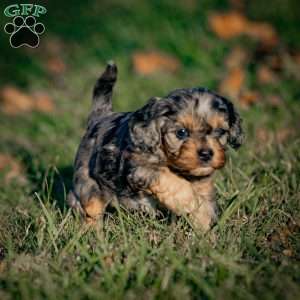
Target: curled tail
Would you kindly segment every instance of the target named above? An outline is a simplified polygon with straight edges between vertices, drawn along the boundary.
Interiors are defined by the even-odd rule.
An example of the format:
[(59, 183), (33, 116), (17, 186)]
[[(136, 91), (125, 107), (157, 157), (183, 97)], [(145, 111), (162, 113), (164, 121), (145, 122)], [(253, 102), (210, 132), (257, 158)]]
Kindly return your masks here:
[(117, 67), (114, 62), (108, 62), (105, 70), (99, 78), (96, 83), (94, 87), (93, 94), (93, 99), (92, 114), (96, 113), (97, 115), (112, 112), (112, 98), (113, 88), (117, 79)]

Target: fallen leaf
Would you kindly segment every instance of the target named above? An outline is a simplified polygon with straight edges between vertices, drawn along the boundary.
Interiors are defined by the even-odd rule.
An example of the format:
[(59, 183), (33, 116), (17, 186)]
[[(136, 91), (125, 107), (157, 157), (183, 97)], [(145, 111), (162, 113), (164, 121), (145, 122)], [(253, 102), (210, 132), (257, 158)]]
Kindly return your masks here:
[(246, 50), (243, 48), (239, 46), (237, 46), (233, 48), (225, 59), (225, 66), (229, 69), (238, 68), (244, 65), (246, 62), (248, 58), (248, 54)]
[(0, 153), (0, 172), (5, 174), (4, 177), (5, 182), (8, 183), (12, 180), (16, 178), (19, 182), (24, 183), (26, 180), (24, 174), (24, 168), (20, 162), (18, 161), (13, 157), (8, 154), (6, 154)]
[(33, 102), (32, 97), (24, 93), (16, 88), (12, 86), (4, 86), (6, 87), (2, 88), (0, 92), (1, 110), (6, 113), (12, 115), (22, 112), (27, 112), (32, 110), (34, 105)]
[(247, 34), (251, 37), (261, 41), (262, 42), (266, 45), (271, 47), (272, 46), (276, 46), (274, 45), (278, 44), (279, 39), (277, 34), (275, 30), (270, 24), (263, 22), (262, 23), (256, 22), (248, 22), (248, 24), (245, 30), (245, 34)]
[(58, 75), (65, 72), (66, 70), (66, 66), (63, 60), (59, 57), (52, 57), (48, 59), (46, 63), (46, 69), (51, 73), (55, 75)]
[(258, 67), (257, 72), (257, 77), (260, 83), (264, 84), (275, 83), (279, 80), (278, 79), (275, 73), (266, 65), (262, 65)]
[(244, 108), (248, 108), (248, 107), (253, 105), (259, 102), (260, 96), (257, 92), (253, 91), (247, 91), (243, 93), (242, 93), (239, 98), (239, 102)]
[(269, 24), (265, 22), (257, 22), (251, 21), (245, 17), (242, 13), (235, 11), (231, 11), (226, 13), (214, 13), (209, 16), (208, 22), (211, 29), (219, 38), (224, 39), (228, 39), (242, 35), (246, 35), (250, 37), (258, 40), (264, 44), (269, 46), (273, 46), (277, 44), (279, 39), (277, 34), (274, 28)]
[(42, 92), (38, 92), (33, 95), (34, 99), (34, 108), (35, 110), (47, 113), (54, 111), (54, 103), (50, 96), (47, 94)]
[(225, 13), (214, 13), (210, 15), (208, 20), (209, 24), (210, 27), (215, 34), (219, 37), (223, 39), (227, 39), (235, 37), (240, 35), (244, 33), (246, 29), (248, 22), (248, 21), (245, 17), (245, 16), (238, 12), (232, 11), (233, 12)]
[(244, 83), (246, 75), (244, 70), (240, 68), (233, 68), (233, 69), (229, 71), (228, 75), (224, 78), (220, 85), (219, 89), (222, 93), (234, 98), (237, 97), (240, 93)]
[(0, 90), (0, 109), (5, 113), (11, 115), (17, 115), (15, 114), (30, 112), (34, 110), (44, 112), (50, 112), (54, 110), (54, 104), (50, 96), (43, 92), (39, 92), (32, 94), (27, 94), (13, 86), (6, 86)]
[(66, 49), (65, 45), (62, 40), (52, 36), (44, 40), (41, 44), (40, 50), (42, 54), (42, 56), (44, 60), (44, 66), (47, 71), (53, 75), (57, 76), (62, 74), (66, 71), (67, 67), (65, 63), (63, 58), (65, 57)]
[(177, 59), (173, 57), (159, 52), (153, 51), (149, 52), (137, 52), (133, 54), (133, 62), (134, 70), (139, 74), (143, 75), (147, 75), (160, 71), (176, 72), (180, 67), (180, 63)]
[(271, 233), (267, 236), (267, 241), (269, 245), (272, 250), (278, 253), (281, 253), (286, 256), (290, 257), (295, 256), (296, 252), (293, 250), (292, 245), (290, 241), (290, 237), (293, 236), (299, 232), (299, 225), (295, 222), (290, 220), (289, 222), (281, 227), (273, 229)]

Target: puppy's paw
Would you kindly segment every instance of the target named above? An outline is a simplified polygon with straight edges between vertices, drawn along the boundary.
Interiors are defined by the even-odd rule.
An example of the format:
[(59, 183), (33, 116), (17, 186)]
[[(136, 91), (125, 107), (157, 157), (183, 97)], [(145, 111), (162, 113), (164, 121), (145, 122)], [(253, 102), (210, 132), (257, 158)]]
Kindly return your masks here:
[(131, 187), (135, 190), (139, 190), (144, 191), (148, 193), (150, 193), (149, 186), (150, 188), (151, 184), (156, 177), (155, 172), (156, 174), (155, 170), (139, 166), (141, 167), (136, 167), (127, 177), (128, 182)]
[(199, 201), (199, 205), (196, 210), (192, 212), (189, 216), (189, 218), (191, 222), (195, 229), (205, 232), (209, 231), (214, 224), (215, 224), (217, 219), (216, 208), (215, 203), (211, 201)]

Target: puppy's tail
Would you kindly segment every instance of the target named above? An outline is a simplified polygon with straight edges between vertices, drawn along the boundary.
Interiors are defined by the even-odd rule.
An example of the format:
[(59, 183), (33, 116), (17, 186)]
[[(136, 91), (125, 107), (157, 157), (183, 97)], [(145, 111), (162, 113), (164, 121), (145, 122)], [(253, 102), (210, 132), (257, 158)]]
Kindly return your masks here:
[(116, 82), (117, 78), (117, 67), (114, 62), (110, 61), (107, 65), (105, 70), (99, 78), (96, 83), (94, 87), (93, 94), (93, 100), (92, 113), (96, 113), (97, 115), (112, 112), (112, 98), (113, 88)]

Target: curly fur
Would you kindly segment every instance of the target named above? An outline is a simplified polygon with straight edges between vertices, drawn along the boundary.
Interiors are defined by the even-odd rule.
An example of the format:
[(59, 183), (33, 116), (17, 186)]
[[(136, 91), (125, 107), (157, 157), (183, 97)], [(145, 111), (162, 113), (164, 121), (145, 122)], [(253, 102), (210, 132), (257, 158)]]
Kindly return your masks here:
[[(68, 197), (68, 202), (70, 206), (78, 210), (90, 221), (99, 219), (103, 214), (107, 205), (117, 203), (132, 209), (140, 209), (155, 213), (159, 207), (165, 207), (179, 215), (187, 214), (194, 225), (204, 230), (208, 230), (216, 217), (215, 208), (213, 181), (213, 176), (214, 171), (224, 166), (226, 145), (230, 145), (234, 148), (238, 148), (242, 143), (243, 137), (240, 118), (230, 101), (204, 88), (197, 88), (179, 89), (162, 98), (153, 97), (141, 108), (134, 112), (118, 113), (112, 111), (112, 92), (117, 76), (117, 67), (111, 62), (95, 85), (93, 96), (93, 105), (86, 132), (81, 142), (75, 159), (74, 186)], [(182, 138), (178, 137), (178, 132), (182, 128), (189, 136)], [(208, 158), (202, 153), (211, 153)]]

